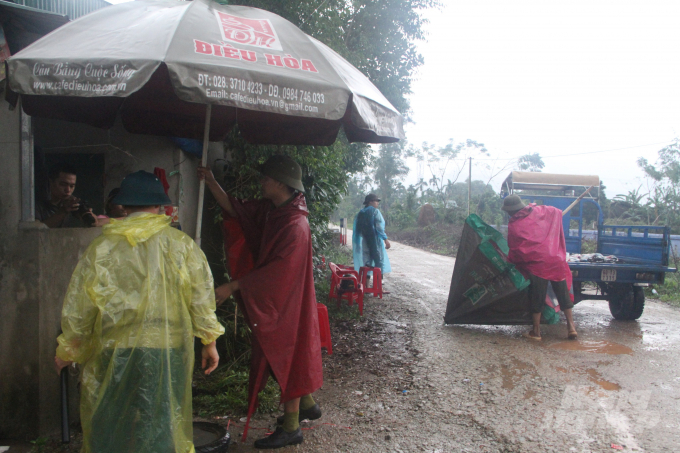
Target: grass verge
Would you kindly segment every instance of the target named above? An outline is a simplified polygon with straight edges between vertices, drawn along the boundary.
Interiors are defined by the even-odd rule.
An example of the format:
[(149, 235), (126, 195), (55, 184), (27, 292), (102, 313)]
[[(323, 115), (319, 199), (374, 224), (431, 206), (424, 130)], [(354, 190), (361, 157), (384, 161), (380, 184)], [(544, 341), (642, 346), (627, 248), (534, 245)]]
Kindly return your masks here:
[[(655, 285), (652, 287), (646, 288), (645, 292), (647, 298), (660, 300), (660, 301), (665, 302), (672, 306), (680, 307), (680, 273), (667, 273), (665, 276), (665, 281), (663, 285)], [(656, 294), (652, 293), (655, 289)]]

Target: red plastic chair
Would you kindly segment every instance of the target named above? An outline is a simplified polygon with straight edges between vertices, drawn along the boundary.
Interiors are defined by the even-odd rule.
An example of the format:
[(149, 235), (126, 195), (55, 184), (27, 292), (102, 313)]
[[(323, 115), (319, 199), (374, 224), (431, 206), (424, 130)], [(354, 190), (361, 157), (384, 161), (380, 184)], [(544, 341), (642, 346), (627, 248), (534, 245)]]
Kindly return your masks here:
[(321, 303), (317, 303), (319, 326), (321, 345), (322, 348), (326, 347), (328, 355), (332, 355), (332, 346), (330, 328), (328, 313), (327, 307)]
[[(360, 268), (359, 273), (364, 290), (364, 294), (371, 294), (375, 297), (378, 297), (382, 299), (383, 295), (382, 280), (381, 269), (376, 267), (366, 267), (364, 266)], [(373, 286), (369, 287), (367, 284), (368, 273), (373, 272)]]
[[(360, 316), (363, 316), (363, 305), (364, 293), (359, 274), (353, 268), (345, 267), (341, 268), (333, 263), (329, 263), (329, 267), (332, 273), (331, 283), (331, 287), (329, 295), (329, 299), (337, 299), (338, 308), (341, 304), (343, 299), (347, 300), (350, 306), (356, 301), (359, 307)], [(341, 288), (342, 281), (352, 281), (354, 288)]]
[[(330, 299), (337, 299), (337, 294), (336, 289), (340, 283), (340, 281), (337, 277), (336, 273), (331, 272), (331, 286), (329, 296)], [(342, 271), (350, 271), (353, 273), (355, 272), (352, 266), (341, 265), (329, 262), (329, 267), (331, 263), (332, 264)]]

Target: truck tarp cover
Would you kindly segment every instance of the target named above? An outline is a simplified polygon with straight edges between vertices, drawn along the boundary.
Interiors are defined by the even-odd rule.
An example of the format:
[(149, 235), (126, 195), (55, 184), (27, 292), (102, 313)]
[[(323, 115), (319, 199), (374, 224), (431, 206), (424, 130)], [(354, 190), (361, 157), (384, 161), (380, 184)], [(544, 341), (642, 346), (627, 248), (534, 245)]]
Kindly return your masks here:
[(526, 289), (529, 283), (507, 258), (509, 249), (506, 241), (498, 231), (485, 223), (476, 214), (471, 214), (466, 220), (454, 268), (446, 313), (444, 319), (446, 324), (530, 324), (531, 318)]

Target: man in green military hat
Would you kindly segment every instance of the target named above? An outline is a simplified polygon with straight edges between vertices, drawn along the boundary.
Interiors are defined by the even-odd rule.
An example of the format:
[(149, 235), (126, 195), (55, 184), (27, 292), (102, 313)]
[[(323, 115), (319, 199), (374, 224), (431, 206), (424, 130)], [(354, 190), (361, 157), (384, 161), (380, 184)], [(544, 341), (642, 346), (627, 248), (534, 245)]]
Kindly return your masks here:
[[(235, 268), (235, 263), (249, 260), (230, 261), (230, 273), (240, 277), (215, 289), (218, 305), (238, 290), (250, 328), (253, 332), (249, 394), (251, 403), (249, 417), (254, 409), (257, 393), (263, 389), (269, 374), (273, 374), (281, 389), (281, 402), (284, 406), (284, 415), (277, 420), (280, 425), (273, 434), (255, 442), (254, 447), (263, 449), (276, 448), (302, 443), (303, 437), (299, 424), (300, 420), (321, 418), (321, 411), (311, 394), (322, 386), (323, 379), (317, 309), (313, 276), (311, 233), (307, 218), (308, 214), (302, 181), (302, 170), (296, 161), (286, 155), (274, 155), (259, 167), (262, 200), (242, 201), (227, 195), (208, 168), (200, 167), (199, 173), (223, 210), (223, 217), (238, 222), (252, 259), (252, 270)], [(225, 242), (235, 242), (237, 238), (225, 236)]]

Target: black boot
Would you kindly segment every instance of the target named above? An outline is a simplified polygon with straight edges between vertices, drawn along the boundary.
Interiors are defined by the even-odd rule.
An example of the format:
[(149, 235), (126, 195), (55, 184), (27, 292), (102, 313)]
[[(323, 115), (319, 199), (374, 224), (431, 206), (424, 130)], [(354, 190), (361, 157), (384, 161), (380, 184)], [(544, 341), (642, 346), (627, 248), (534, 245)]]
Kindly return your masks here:
[[(320, 418), (322, 414), (318, 403), (313, 406), (305, 410), (301, 409), (299, 411), (299, 420), (300, 422), (306, 419), (309, 420), (315, 420)], [(282, 415), (277, 418), (277, 425), (283, 425), (284, 421), (284, 415)]]
[(290, 433), (286, 432), (282, 427), (278, 427), (275, 432), (268, 436), (254, 442), (254, 447), (260, 449), (274, 449), (281, 448), (286, 446), (299, 444), (303, 442), (303, 436), (300, 428)]

